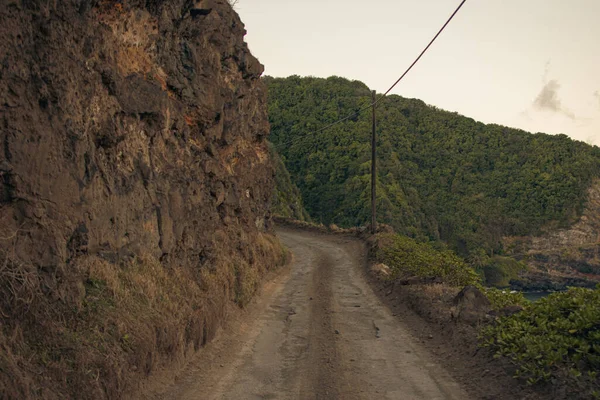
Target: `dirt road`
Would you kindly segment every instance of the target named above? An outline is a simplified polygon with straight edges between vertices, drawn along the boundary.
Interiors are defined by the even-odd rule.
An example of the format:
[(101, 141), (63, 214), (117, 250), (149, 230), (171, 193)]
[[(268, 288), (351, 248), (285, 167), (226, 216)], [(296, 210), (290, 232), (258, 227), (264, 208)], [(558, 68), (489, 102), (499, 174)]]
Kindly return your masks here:
[(364, 278), (364, 250), (361, 243), (349, 238), (282, 229), (278, 231), (281, 240), (294, 252), (294, 261), (289, 270), (267, 286), (255, 304), (226, 330), (217, 341), (209, 345), (201, 357), (202, 363), (190, 370), (174, 388), (159, 397), (165, 399), (369, 399), (468, 399), (467, 395), (442, 367), (436, 363), (402, 323), (379, 301)]

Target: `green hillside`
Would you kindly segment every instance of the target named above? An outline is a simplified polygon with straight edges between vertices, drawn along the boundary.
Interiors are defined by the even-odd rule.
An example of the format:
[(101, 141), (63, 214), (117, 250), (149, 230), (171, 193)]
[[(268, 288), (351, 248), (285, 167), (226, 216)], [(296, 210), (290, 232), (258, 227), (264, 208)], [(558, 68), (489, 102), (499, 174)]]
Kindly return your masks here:
[[(580, 214), (585, 200), (585, 192), (593, 177), (600, 175), (600, 148), (570, 139), (565, 135), (534, 134), (493, 124), (487, 125), (466, 117), (430, 106), (421, 101), (393, 95), (383, 100), (378, 107), (378, 220), (391, 225), (399, 232), (423, 240), (444, 240), (462, 256), (470, 256), (475, 263), (479, 257), (501, 253), (501, 237), (505, 235), (528, 235), (571, 224)], [(369, 220), (370, 144), (370, 110), (320, 133), (315, 131), (370, 104), (370, 91), (364, 83), (336, 77), (325, 79), (293, 76), (288, 78), (265, 78), (269, 91), (269, 111), (271, 127), (271, 139), (300, 191), (307, 211), (316, 222), (334, 223), (344, 227), (366, 224)]]
[(272, 198), (271, 211), (277, 216), (295, 219), (301, 221), (310, 221), (310, 217), (303, 205), (301, 193), (296, 185), (292, 181), (283, 161), (271, 144), (269, 149), (275, 165), (275, 178), (276, 184), (274, 188), (274, 192)]

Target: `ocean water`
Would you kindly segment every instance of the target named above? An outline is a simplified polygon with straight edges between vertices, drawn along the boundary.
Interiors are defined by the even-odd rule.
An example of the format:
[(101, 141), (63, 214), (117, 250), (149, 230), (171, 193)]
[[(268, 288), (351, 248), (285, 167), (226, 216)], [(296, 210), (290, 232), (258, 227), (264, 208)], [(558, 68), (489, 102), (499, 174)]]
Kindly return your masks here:
[(534, 302), (553, 293), (554, 292), (523, 292), (524, 297), (529, 300), (533, 302)]

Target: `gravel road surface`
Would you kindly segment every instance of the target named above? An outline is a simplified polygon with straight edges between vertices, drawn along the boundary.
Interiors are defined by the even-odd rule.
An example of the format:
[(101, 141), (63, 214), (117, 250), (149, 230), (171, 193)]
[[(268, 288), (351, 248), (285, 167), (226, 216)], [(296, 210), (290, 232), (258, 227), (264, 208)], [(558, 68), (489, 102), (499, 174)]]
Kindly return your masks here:
[(255, 302), (220, 333), (219, 337), (203, 351), (196, 366), (191, 366), (179, 382), (159, 398), (188, 400), (205, 399), (349, 399), (427, 399), (468, 399), (468, 395), (432, 357), (396, 316), (378, 300), (365, 279), (365, 252), (363, 243), (352, 238), (288, 229), (278, 229), (280, 240), (294, 253), (294, 259), (289, 268), (267, 284)]

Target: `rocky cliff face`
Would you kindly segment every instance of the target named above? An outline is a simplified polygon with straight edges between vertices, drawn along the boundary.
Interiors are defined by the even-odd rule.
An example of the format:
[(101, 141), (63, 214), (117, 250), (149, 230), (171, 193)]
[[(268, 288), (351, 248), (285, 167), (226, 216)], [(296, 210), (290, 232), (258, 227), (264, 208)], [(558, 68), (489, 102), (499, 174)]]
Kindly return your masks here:
[(524, 277), (524, 282), (517, 282), (517, 288), (521, 285), (536, 289), (561, 289), (567, 286), (588, 286), (593, 287), (600, 279), (600, 180), (595, 180), (588, 191), (587, 201), (584, 211), (578, 222), (568, 229), (555, 230), (539, 237), (507, 238), (506, 243), (512, 254), (527, 261), (530, 270)]
[(531, 239), (531, 251), (544, 251), (558, 248), (582, 246), (586, 246), (600, 243), (600, 180), (596, 180), (588, 190), (586, 206), (580, 220), (568, 229), (563, 229), (551, 232), (541, 237), (535, 237)]
[[(228, 302), (244, 303), (256, 287), (261, 273), (278, 260), (271, 252), (277, 247), (267, 232), (270, 226), (269, 203), (273, 188), (273, 171), (265, 139), (268, 133), (265, 89), (259, 78), (263, 69), (242, 40), (246, 30), (226, 0), (187, 1), (183, 0), (103, 0), (25, 1), (7, 0), (0, 9), (0, 222), (0, 315), (2, 319), (0, 345), (0, 389), (16, 397), (104, 397), (117, 398), (137, 380), (174, 357), (187, 355), (190, 342), (196, 348), (209, 340)], [(164, 321), (143, 314), (164, 311)], [(89, 350), (102, 342), (105, 350)], [(127, 315), (131, 322), (119, 320), (118, 315)]]

